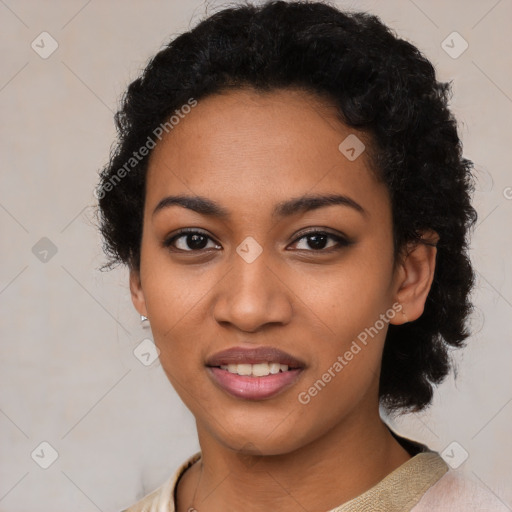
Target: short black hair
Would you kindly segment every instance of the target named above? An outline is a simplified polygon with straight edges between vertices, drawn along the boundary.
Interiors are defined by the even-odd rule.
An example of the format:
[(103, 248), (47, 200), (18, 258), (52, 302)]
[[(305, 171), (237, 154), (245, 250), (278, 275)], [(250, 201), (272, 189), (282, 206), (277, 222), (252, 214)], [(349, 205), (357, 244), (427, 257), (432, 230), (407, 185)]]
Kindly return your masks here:
[(270, 1), (257, 6), (247, 3), (227, 7), (201, 21), (195, 28), (180, 35), (153, 56), (140, 76), (129, 85), (115, 119), (119, 137), (107, 165), (100, 171), (100, 182), (97, 189), (99, 226), (104, 239), (103, 247), (110, 260), (102, 269), (123, 263), (139, 271), (145, 192), (145, 179), (149, 155), (133, 160), (133, 153), (148, 143), (158, 126), (168, 122), (177, 109), (195, 99), (232, 89), (250, 87), (258, 91), (297, 88), (332, 100), (343, 122), (369, 136), (371, 141), (371, 160), (379, 179), (388, 186), (391, 200), (395, 254), (409, 243), (424, 243), (420, 238), (422, 230), (432, 229), (438, 233), (435, 275), (423, 314), (416, 320), (399, 326), (390, 324), (384, 347), (379, 394), (382, 405), (390, 412), (419, 411), (431, 403), (434, 385), (439, 384), (450, 371), (449, 348), (462, 347), (468, 335), (466, 320), (473, 307), (468, 296), (474, 283), (474, 273), (468, 254), (468, 233), (478, 218), (470, 200), (474, 188), (471, 161), (463, 157), (456, 121), (448, 107), (452, 84), (437, 81), (434, 67), (414, 45), (399, 37), (376, 16), (362, 12), (343, 12), (325, 2), (307, 1)]

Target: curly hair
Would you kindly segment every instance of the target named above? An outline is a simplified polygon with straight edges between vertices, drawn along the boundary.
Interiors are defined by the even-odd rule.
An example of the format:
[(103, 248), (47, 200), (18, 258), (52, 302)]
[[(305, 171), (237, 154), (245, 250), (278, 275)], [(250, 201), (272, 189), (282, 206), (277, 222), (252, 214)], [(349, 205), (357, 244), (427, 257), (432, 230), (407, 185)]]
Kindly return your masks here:
[(423, 230), (432, 229), (439, 235), (434, 278), (422, 315), (416, 320), (399, 326), (390, 324), (384, 347), (379, 390), (380, 402), (390, 413), (419, 411), (431, 403), (434, 385), (441, 383), (451, 368), (449, 349), (462, 347), (469, 334), (466, 323), (472, 307), (469, 297), (475, 277), (468, 254), (468, 233), (478, 218), (469, 197), (474, 189), (471, 161), (463, 157), (456, 122), (448, 107), (452, 84), (437, 81), (434, 67), (414, 45), (400, 38), (374, 15), (360, 12), (344, 12), (324, 2), (270, 1), (258, 6), (244, 4), (225, 8), (200, 22), (195, 28), (178, 36), (153, 56), (140, 76), (130, 84), (123, 97), (121, 108), (115, 115), (118, 137), (107, 164), (101, 171), (97, 190), (100, 230), (103, 237), (103, 248), (110, 261), (102, 269), (122, 263), (139, 270), (148, 155), (133, 161), (133, 156), (150, 138), (156, 127), (169, 120), (174, 112), (189, 101), (234, 88), (250, 87), (259, 91), (296, 88), (333, 100), (340, 120), (370, 137), (372, 171), (388, 188), (391, 200), (395, 262), (399, 257), (399, 251), (411, 243), (426, 243), (420, 238)]

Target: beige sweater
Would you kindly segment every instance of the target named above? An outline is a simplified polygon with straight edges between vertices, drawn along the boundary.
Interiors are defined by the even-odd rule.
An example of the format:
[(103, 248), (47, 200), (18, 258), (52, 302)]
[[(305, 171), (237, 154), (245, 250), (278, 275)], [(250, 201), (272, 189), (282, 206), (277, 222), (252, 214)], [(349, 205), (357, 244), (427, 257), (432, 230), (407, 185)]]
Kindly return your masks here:
[[(400, 437), (402, 442), (419, 447), (420, 451), (373, 487), (357, 497), (327, 512), (508, 512), (512, 510), (495, 495), (477, 482), (464, 477), (458, 472), (451, 470), (439, 454), (430, 450), (425, 446)], [(200, 451), (191, 457), (162, 485), (122, 512), (175, 512), (174, 494), (177, 482), (184, 472), (201, 457)]]

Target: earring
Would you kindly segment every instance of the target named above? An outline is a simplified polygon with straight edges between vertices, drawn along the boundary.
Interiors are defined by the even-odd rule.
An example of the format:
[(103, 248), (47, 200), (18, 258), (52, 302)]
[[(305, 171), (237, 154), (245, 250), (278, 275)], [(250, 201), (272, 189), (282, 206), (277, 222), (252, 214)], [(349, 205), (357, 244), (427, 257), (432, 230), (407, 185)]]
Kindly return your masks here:
[(149, 319), (145, 316), (144, 315), (140, 315), (141, 319), (141, 327), (144, 328), (148, 328), (149, 326)]
[(408, 323), (409, 321), (407, 315), (406, 316), (404, 309), (403, 311), (403, 306), (401, 312), (405, 319), (405, 322), (403, 323)]

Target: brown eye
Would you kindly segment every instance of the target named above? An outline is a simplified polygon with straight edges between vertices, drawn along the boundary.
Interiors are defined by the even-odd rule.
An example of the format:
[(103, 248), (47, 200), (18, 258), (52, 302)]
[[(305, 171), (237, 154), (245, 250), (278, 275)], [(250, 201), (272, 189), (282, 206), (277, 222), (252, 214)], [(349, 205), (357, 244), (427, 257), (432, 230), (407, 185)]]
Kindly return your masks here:
[[(347, 239), (341, 236), (326, 232), (320, 231), (312, 231), (304, 234), (293, 243), (296, 244), (302, 240), (305, 240), (303, 247), (299, 247), (298, 250), (303, 250), (317, 252), (329, 252), (332, 250), (336, 250), (351, 244)], [(334, 242), (328, 247), (329, 239)]]
[[(165, 240), (163, 246), (169, 248), (173, 248), (179, 251), (188, 252), (196, 252), (208, 249), (215, 248), (220, 249), (221, 247), (206, 234), (200, 231), (194, 230), (181, 230), (179, 233)], [(214, 244), (208, 247), (208, 241), (210, 241)]]

